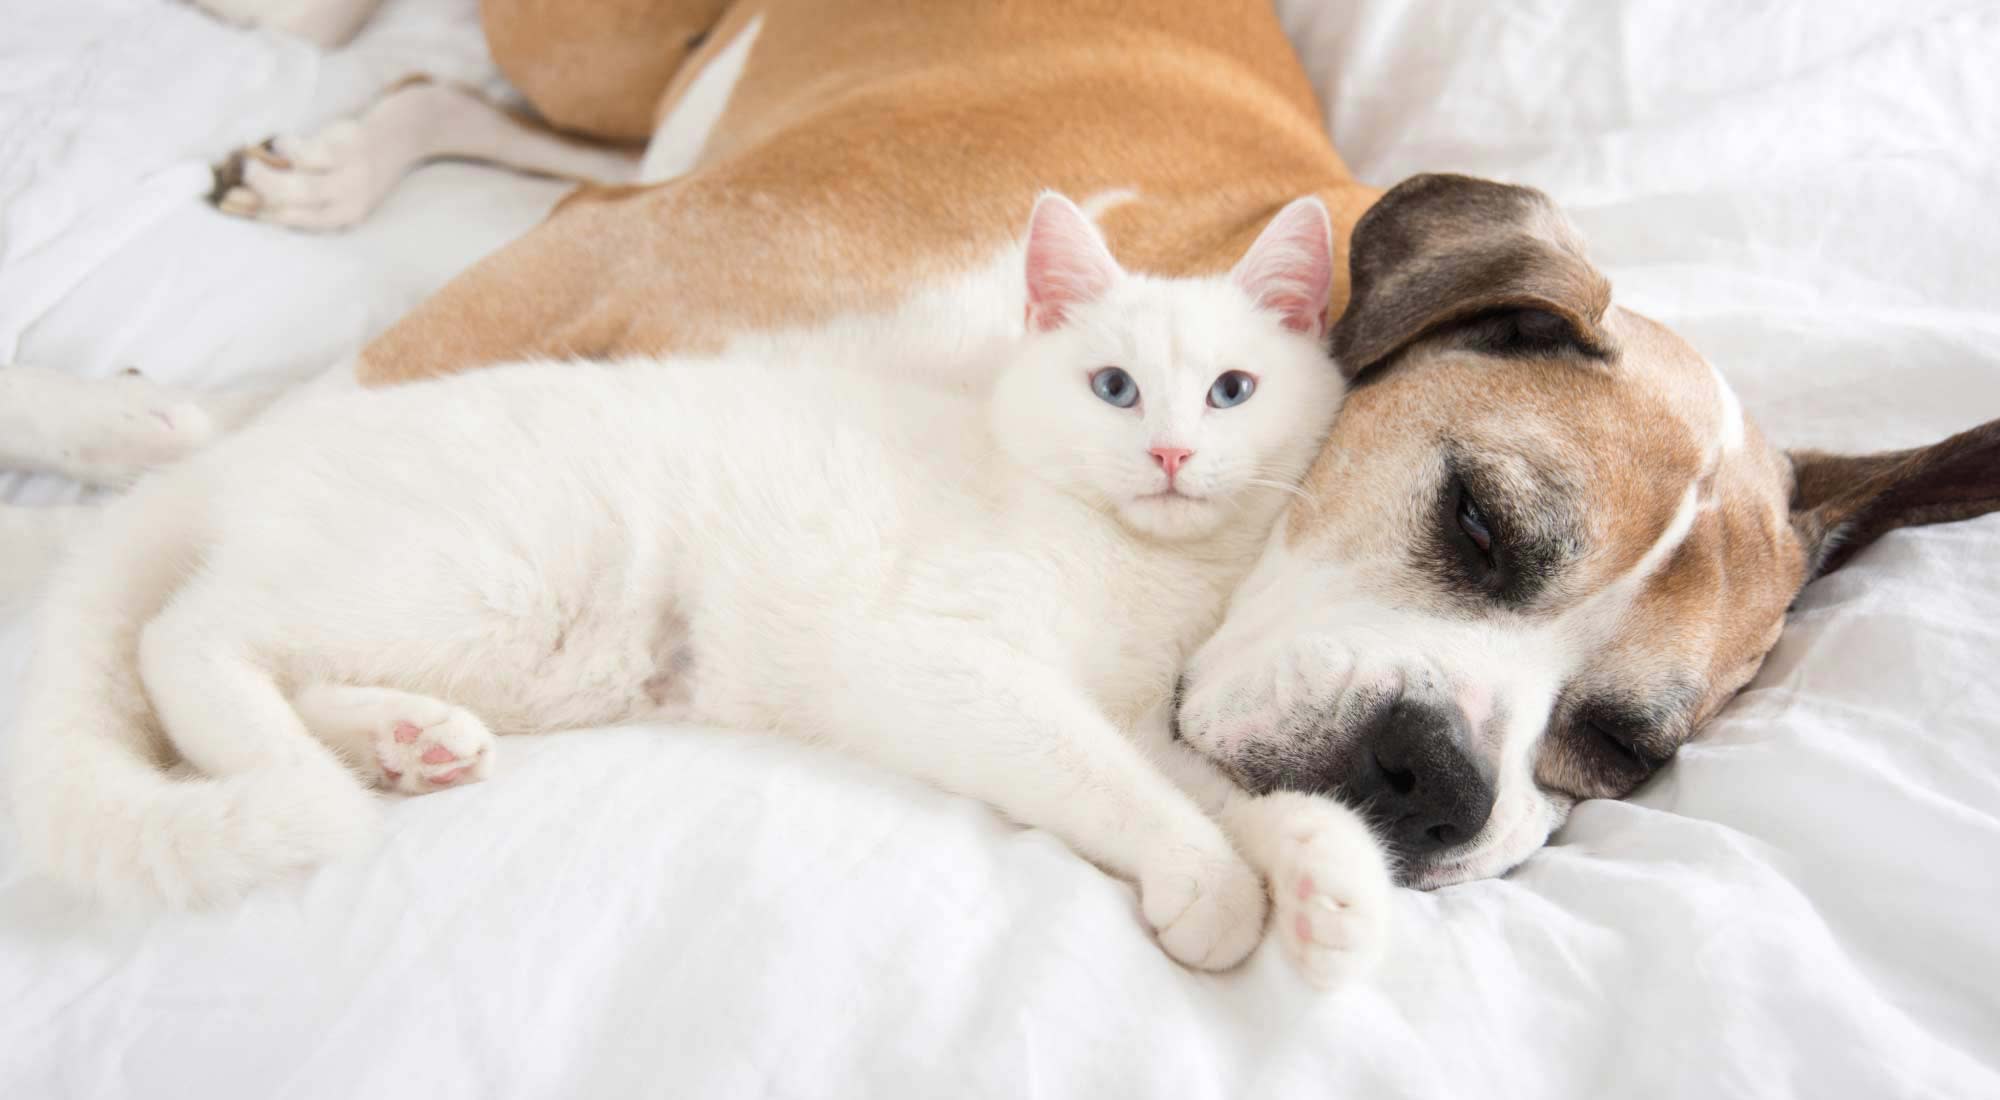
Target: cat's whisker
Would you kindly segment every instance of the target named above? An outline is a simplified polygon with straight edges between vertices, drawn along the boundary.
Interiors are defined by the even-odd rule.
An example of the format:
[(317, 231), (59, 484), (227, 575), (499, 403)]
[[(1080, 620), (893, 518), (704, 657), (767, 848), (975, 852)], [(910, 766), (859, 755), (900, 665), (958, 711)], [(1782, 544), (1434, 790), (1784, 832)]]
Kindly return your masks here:
[(1310, 500), (1309, 495), (1296, 485), (1290, 482), (1258, 477), (1251, 477), (1244, 480), (1245, 485), (1274, 489), (1298, 498), (1302, 500)]

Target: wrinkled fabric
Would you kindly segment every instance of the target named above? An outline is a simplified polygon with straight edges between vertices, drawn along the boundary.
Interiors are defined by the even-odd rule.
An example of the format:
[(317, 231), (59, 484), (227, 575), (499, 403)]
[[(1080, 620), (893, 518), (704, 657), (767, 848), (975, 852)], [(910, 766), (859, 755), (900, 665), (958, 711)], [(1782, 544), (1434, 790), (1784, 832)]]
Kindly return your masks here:
[[(1748, 692), (1634, 799), (1583, 804), (1552, 845), (1508, 878), (1395, 898), (1393, 948), (1377, 976), (1335, 995), (1308, 991), (1269, 945), (1236, 974), (1196, 976), (1169, 963), (1143, 931), (1132, 894), (1051, 839), (909, 780), (769, 737), (665, 728), (588, 731), (505, 743), (490, 783), (393, 804), (380, 850), (220, 914), (133, 921), (102, 916), (19, 872), (10, 826), (0, 826), (0, 1096), (21, 1097), (1128, 1096), (1132, 1097), (2000, 1096), (2000, 685), (2000, 519), (1894, 534), (1803, 596), (1782, 643)], [(1620, 301), (1672, 325), (1726, 371), (1750, 412), (1781, 442), (1839, 448), (1913, 445), (2000, 414), (1999, 13), (1992, 4), (1807, 2), (1610, 5), (1593, 0), (1289, 3), (1280, 6), (1318, 84), (1334, 136), (1360, 177), (1382, 185), (1423, 169), (1477, 172), (1548, 188), (1586, 234)], [(496, 170), (444, 165), (419, 172), (361, 229), (316, 237), (228, 220), (199, 205), (207, 163), (235, 143), (333, 116), (410, 67), (488, 79), (470, 0), (399, 0), (341, 55), (219, 26), (186, 5), (143, 0), (10, 1), (0, 45), (0, 351), (95, 376), (135, 364), (164, 379), (207, 385), (296, 376), (333, 362), (464, 265), (534, 222), (563, 188)], [(0, 612), (0, 739), (9, 739), (29, 637), (18, 608)], [(72, 499), (70, 485), (7, 476), (0, 495), (27, 504)]]

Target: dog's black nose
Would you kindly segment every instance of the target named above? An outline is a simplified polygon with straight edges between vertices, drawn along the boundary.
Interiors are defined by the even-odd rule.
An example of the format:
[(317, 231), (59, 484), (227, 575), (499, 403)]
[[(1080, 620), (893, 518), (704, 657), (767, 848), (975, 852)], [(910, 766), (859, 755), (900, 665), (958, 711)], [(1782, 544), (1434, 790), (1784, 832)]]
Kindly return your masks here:
[(1495, 800), (1494, 782), (1472, 753), (1466, 720), (1456, 705), (1404, 698), (1387, 707), (1343, 751), (1328, 777), (1345, 803), (1364, 809), (1399, 859), (1421, 858), (1472, 839), (1485, 825)]

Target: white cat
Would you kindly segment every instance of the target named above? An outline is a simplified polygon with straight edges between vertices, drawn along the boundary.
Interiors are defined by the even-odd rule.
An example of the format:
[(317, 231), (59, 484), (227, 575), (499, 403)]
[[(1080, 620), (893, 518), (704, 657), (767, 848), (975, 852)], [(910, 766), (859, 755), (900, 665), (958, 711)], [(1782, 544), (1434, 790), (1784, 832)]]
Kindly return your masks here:
[[(1165, 280), (1124, 273), (1080, 210), (1053, 194), (1037, 203), (1025, 245), (1027, 332), (987, 395), (961, 398), (843, 371), (729, 361), (507, 366), (376, 393), (335, 394), (290, 406), (145, 483), (117, 504), (52, 586), (23, 714), (17, 791), (25, 844), (38, 864), (102, 895), (202, 905), (364, 847), (379, 822), (372, 786), (415, 794), (480, 779), (495, 765), (494, 736), (659, 717), (784, 732), (837, 746), (986, 802), (1138, 883), (1143, 913), (1173, 957), (1202, 968), (1236, 964), (1259, 940), (1268, 900), (1246, 856), (1274, 878), (1289, 950), (1319, 978), (1360, 958), (1379, 937), (1387, 871), (1359, 820), (1327, 799), (1217, 794), (1218, 779), (1180, 760), (1238, 842), (1158, 768), (1134, 735), (1166, 740), (1160, 715), (1184, 656), (1212, 630), (1330, 424), (1344, 387), (1319, 342), (1331, 271), (1329, 219), (1316, 198), (1285, 207), (1229, 277)], [(175, 778), (162, 765), (177, 755), (201, 775)]]

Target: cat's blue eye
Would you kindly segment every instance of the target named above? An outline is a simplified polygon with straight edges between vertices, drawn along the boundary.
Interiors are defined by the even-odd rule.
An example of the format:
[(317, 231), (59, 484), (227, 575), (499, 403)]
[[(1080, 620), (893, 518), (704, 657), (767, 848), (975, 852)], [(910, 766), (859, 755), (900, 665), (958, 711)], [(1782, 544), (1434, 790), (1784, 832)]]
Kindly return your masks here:
[(1090, 376), (1091, 389), (1100, 399), (1116, 407), (1130, 408), (1139, 400), (1139, 389), (1136, 383), (1125, 370), (1115, 367), (1106, 367), (1098, 370)]
[(1208, 404), (1218, 409), (1236, 406), (1248, 400), (1255, 390), (1256, 382), (1254, 377), (1245, 372), (1232, 370), (1224, 373), (1215, 380), (1209, 392)]

